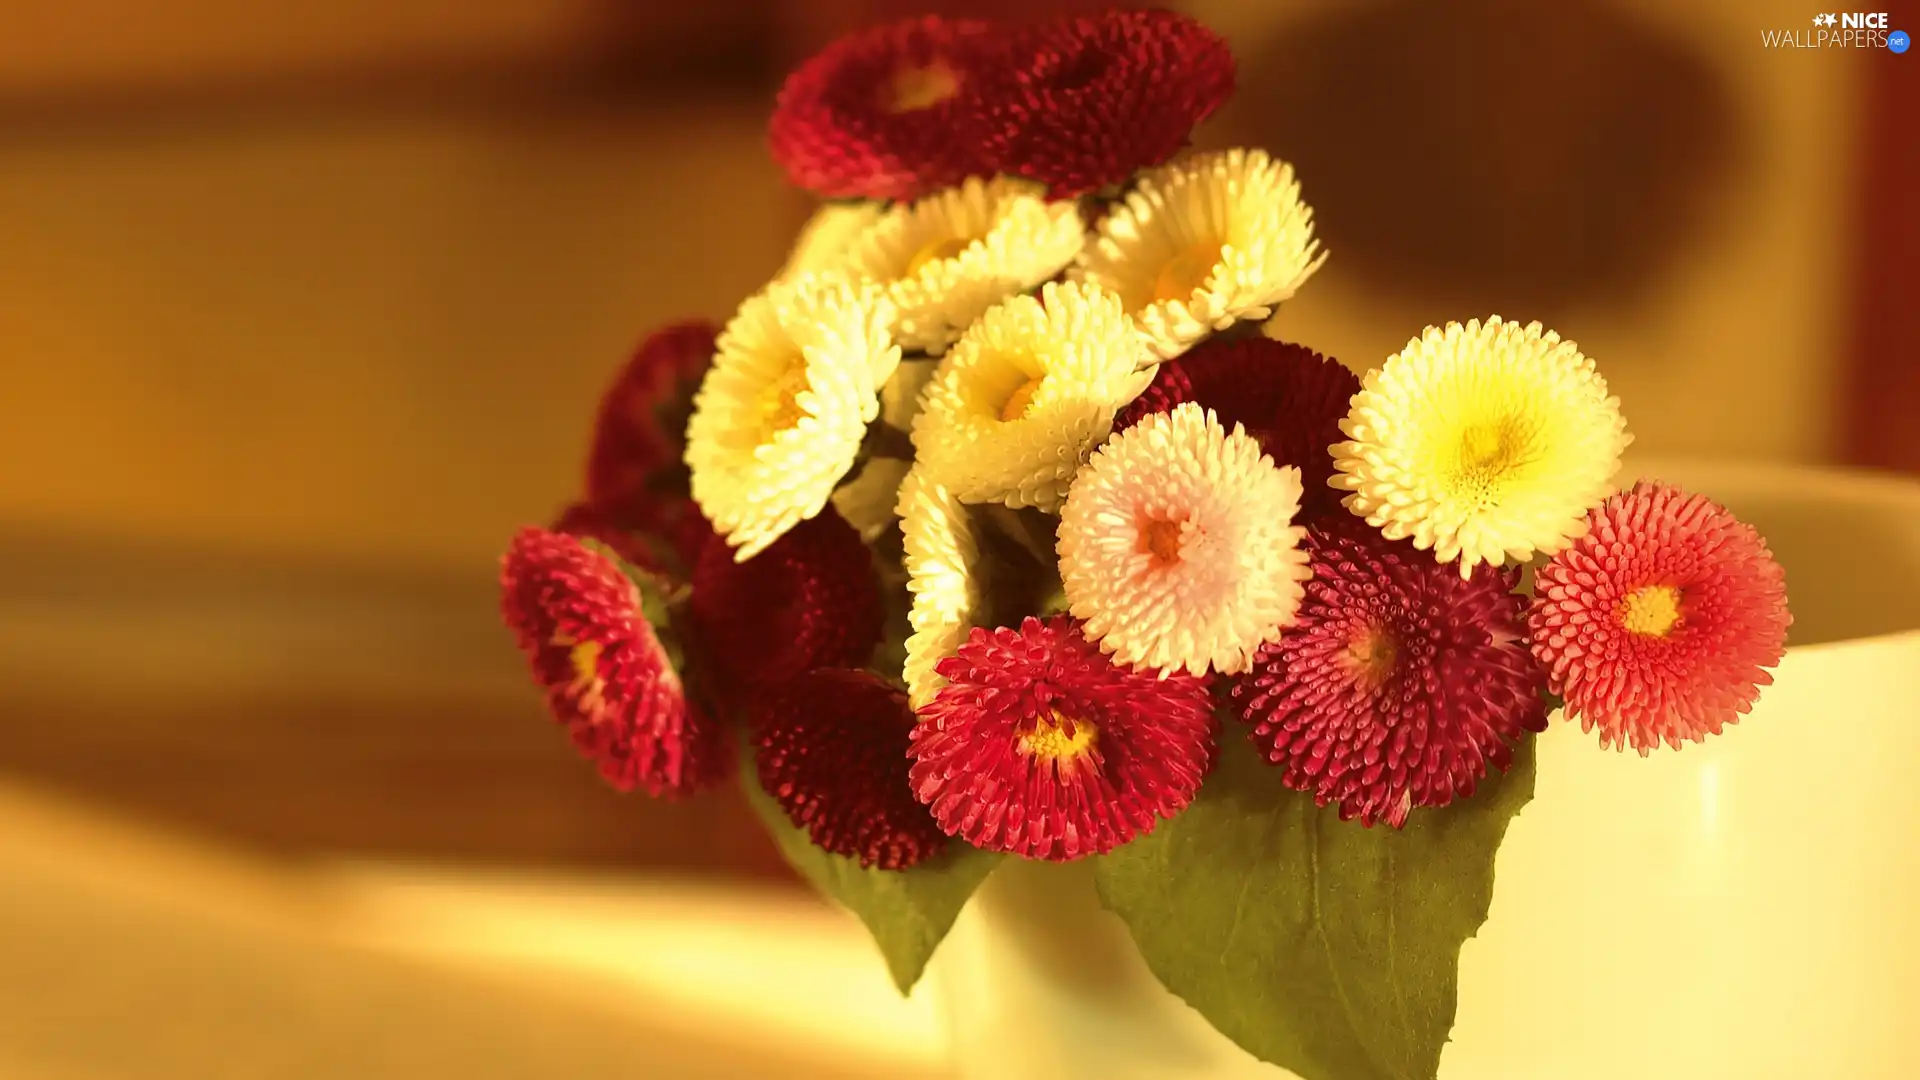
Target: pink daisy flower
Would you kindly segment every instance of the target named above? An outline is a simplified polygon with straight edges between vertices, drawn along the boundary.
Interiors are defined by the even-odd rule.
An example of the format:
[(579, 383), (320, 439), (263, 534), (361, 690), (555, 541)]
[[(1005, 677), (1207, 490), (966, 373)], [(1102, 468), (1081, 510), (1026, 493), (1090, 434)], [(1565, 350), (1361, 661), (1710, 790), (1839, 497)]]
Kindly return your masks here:
[(904, 694), (864, 671), (818, 669), (775, 688), (757, 700), (750, 716), (760, 782), (797, 827), (807, 830), (814, 843), (830, 852), (858, 860), (861, 866), (890, 870), (905, 869), (940, 851), (948, 840), (909, 787), (907, 750), (915, 719)]
[(991, 23), (926, 17), (888, 24), (843, 37), (806, 62), (789, 77), (779, 93), (768, 133), (773, 156), (796, 184), (826, 197), (910, 200), (973, 175), (991, 173), (973, 141), (953, 137), (956, 118), (972, 110), (981, 84), (998, 62)]
[(1225, 40), (1187, 16), (1159, 10), (1122, 10), (1055, 20), (1024, 31), (1009, 45), (1005, 74), (984, 93), (975, 123), (996, 170), (1045, 183), (1052, 198), (1070, 198), (1123, 182), (1138, 170), (1165, 162), (1188, 144), (1191, 132), (1231, 95), (1235, 80), (1235, 63)]
[(641, 589), (608, 554), (573, 537), (528, 527), (516, 535), (502, 563), (502, 614), (546, 695), (552, 715), (567, 728), (577, 748), (597, 765), (602, 776), (620, 791), (641, 788), (654, 795), (682, 795), (721, 778), (729, 761), (719, 727), (689, 700), (670, 651), (644, 613)]
[(1122, 432), (1147, 416), (1166, 413), (1179, 404), (1192, 401), (1215, 412), (1223, 427), (1243, 426), (1276, 465), (1298, 467), (1302, 478), (1302, 521), (1322, 512), (1343, 512), (1339, 493), (1327, 484), (1335, 469), (1330, 448), (1346, 439), (1340, 427), (1360, 386), (1359, 377), (1337, 361), (1302, 346), (1260, 337), (1232, 340), (1215, 337), (1177, 358), (1160, 364), (1150, 387), (1118, 414), (1114, 429)]
[(1215, 723), (1205, 680), (1133, 670), (1113, 665), (1064, 615), (1044, 621), (1028, 617), (1019, 628), (979, 629), (936, 669), (949, 682), (920, 713), (920, 723), (910, 732), (911, 780), (915, 796), (929, 807), (943, 830), (978, 847), (1060, 862), (1112, 850), (1189, 805), (1212, 761)]
[(1515, 595), (1516, 573), (1482, 565), (1467, 579), (1402, 540), (1392, 541), (1358, 522), (1331, 521), (1310, 529), (1306, 544), (1313, 573), (1295, 625), (1258, 655), (1249, 674), (1233, 688), (1233, 695), (1257, 745), (1291, 788), (1312, 793), (1319, 804), (1338, 803), (1341, 818), (1401, 826), (1415, 806), (1440, 806), (1469, 795), (1490, 769), (1506, 769), (1514, 741), (1545, 728), (1544, 673), (1529, 655), (1525, 639), (1524, 598)]
[(1719, 732), (1748, 712), (1783, 655), (1790, 619), (1783, 571), (1758, 533), (1707, 498), (1663, 484), (1644, 482), (1610, 498), (1588, 515), (1589, 532), (1538, 572), (1530, 618), (1534, 651), (1550, 673), (1550, 686), (1587, 732), (1599, 728), (1602, 748), (1632, 746), (1644, 756), (1664, 742), (1674, 748)]

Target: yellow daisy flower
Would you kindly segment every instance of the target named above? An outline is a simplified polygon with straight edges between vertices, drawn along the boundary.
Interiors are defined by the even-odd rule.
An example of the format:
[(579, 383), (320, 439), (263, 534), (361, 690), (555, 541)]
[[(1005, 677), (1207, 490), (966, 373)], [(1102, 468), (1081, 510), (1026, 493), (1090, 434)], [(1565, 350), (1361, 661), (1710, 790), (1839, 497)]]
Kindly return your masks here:
[(1481, 563), (1524, 562), (1536, 552), (1552, 554), (1586, 533), (1585, 514), (1610, 495), (1622, 452), (1631, 440), (1618, 404), (1592, 362), (1574, 345), (1536, 323), (1524, 326), (1495, 317), (1428, 329), (1366, 378), (1341, 426), (1349, 440), (1335, 445), (1333, 487), (1350, 492), (1343, 503), (1393, 539), (1408, 537), (1444, 562), (1458, 559), (1463, 577)]
[(896, 337), (906, 349), (940, 353), (985, 310), (1006, 297), (1029, 290), (1059, 273), (1081, 251), (1086, 232), (1075, 201), (1047, 202), (1040, 186), (1006, 177), (985, 181), (975, 178), (908, 204), (895, 205), (864, 234), (848, 257), (853, 272), (884, 284), (897, 310)]
[(1143, 391), (1153, 375), (1144, 346), (1116, 296), (1093, 286), (1049, 283), (1039, 297), (1017, 296), (986, 312), (948, 352), (924, 394), (912, 435), (918, 458), (935, 478), (963, 501), (1055, 510), (1087, 454), (1110, 433), (1115, 413)]
[(982, 607), (985, 590), (980, 572), (979, 553), (968, 510), (953, 493), (933, 480), (924, 468), (914, 467), (901, 486), (898, 508), (904, 539), (904, 560), (912, 601), (909, 617), (912, 632), (907, 640), (904, 674), (911, 706), (917, 710), (932, 700), (946, 681), (933, 670), (940, 661), (954, 653), (969, 634)]
[(1172, 359), (1211, 333), (1243, 320), (1264, 320), (1321, 266), (1325, 259), (1312, 235), (1312, 211), (1301, 199), (1292, 168), (1259, 150), (1236, 149), (1192, 155), (1144, 172), (1134, 190), (1100, 223), (1095, 240), (1084, 249), (1069, 277), (1099, 284), (1121, 295), (1158, 360)]
[(827, 202), (817, 210), (803, 227), (778, 278), (790, 279), (803, 274), (845, 270), (852, 251), (863, 235), (879, 221), (885, 209), (883, 204), (875, 201)]
[(745, 562), (795, 525), (819, 513), (855, 460), (868, 425), (879, 415), (879, 391), (898, 365), (900, 352), (887, 333), (893, 310), (877, 288), (837, 277), (806, 274), (789, 282), (776, 282), (744, 303), (718, 339), (716, 359), (695, 397), (685, 453), (694, 501)]

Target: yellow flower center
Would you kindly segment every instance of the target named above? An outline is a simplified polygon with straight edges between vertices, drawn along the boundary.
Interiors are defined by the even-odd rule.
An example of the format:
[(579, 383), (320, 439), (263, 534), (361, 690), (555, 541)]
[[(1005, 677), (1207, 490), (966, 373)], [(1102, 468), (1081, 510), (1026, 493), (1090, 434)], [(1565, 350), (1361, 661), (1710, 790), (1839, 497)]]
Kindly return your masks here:
[(769, 432), (777, 432), (791, 427), (806, 414), (798, 401), (798, 395), (810, 388), (804, 359), (796, 355), (778, 378), (771, 381), (763, 388), (760, 399), (761, 420)]
[(1460, 448), (1461, 460), (1464, 467), (1469, 473), (1486, 473), (1502, 471), (1510, 465), (1517, 454), (1519, 439), (1511, 421), (1502, 420), (1489, 423), (1475, 424), (1468, 427), (1463, 434)]
[(930, 242), (917, 251), (909, 261), (902, 276), (910, 278), (915, 276), (929, 264), (954, 258), (971, 246), (976, 241), (967, 237), (947, 237)]
[(1359, 676), (1364, 685), (1376, 687), (1384, 683), (1391, 674), (1397, 660), (1398, 646), (1391, 634), (1384, 627), (1366, 626), (1353, 636), (1345, 651), (1345, 658), (1353, 671)]
[(1623, 627), (1633, 634), (1655, 637), (1666, 637), (1682, 620), (1679, 590), (1667, 585), (1645, 586), (1630, 592), (1621, 603), (1619, 616)]
[(1221, 244), (1196, 244), (1177, 254), (1162, 267), (1153, 284), (1153, 298), (1154, 302), (1175, 301), (1187, 301), (1210, 277), (1221, 253)]
[(1034, 397), (1044, 381), (1044, 376), (1027, 379), (1025, 383), (1016, 388), (999, 409), (1000, 419), (1004, 422), (1010, 422), (1024, 417), (1031, 407)]
[(569, 649), (569, 660), (574, 676), (568, 687), (584, 713), (594, 717), (604, 706), (605, 683), (599, 672), (598, 663), (603, 650), (601, 643), (592, 641), (576, 642), (561, 633), (551, 638), (553, 645)]
[(1066, 716), (1056, 710), (1049, 710), (1046, 715), (1036, 718), (1032, 730), (1019, 735), (1018, 748), (1022, 754), (1048, 762), (1077, 759), (1086, 755), (1093, 747), (1097, 738), (1097, 730), (1090, 722)]
[(1179, 562), (1181, 553), (1182, 526), (1180, 521), (1161, 519), (1152, 519), (1143, 526), (1140, 533), (1141, 550), (1152, 557), (1155, 566), (1167, 566)]
[(940, 60), (924, 67), (910, 67), (897, 70), (884, 92), (882, 106), (888, 113), (897, 114), (925, 109), (941, 103), (955, 96), (960, 88), (960, 76), (949, 66)]

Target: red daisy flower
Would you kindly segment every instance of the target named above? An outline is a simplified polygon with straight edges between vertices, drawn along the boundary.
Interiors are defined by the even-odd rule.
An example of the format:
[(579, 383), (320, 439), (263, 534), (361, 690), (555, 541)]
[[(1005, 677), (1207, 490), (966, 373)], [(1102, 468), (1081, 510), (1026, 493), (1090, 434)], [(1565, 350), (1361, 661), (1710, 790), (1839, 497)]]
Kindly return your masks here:
[(911, 731), (911, 778), (915, 795), (929, 807), (943, 830), (982, 848), (1060, 862), (1112, 850), (1189, 805), (1212, 761), (1215, 720), (1205, 679), (1118, 667), (1081, 634), (1077, 621), (1061, 615), (1044, 621), (1028, 617), (1020, 628), (976, 629), (958, 651), (937, 666), (948, 683), (920, 713), (920, 723)]
[(691, 619), (702, 649), (701, 661), (712, 665), (720, 683), (744, 699), (746, 691), (787, 682), (816, 667), (860, 667), (867, 662), (880, 639), (884, 614), (871, 555), (856, 531), (830, 507), (786, 533), (770, 547), (745, 563), (735, 562), (733, 549), (717, 536), (710, 541), (695, 567), (690, 604)]
[(689, 496), (688, 470), (682, 460), (693, 395), (715, 355), (716, 327), (697, 320), (668, 326), (648, 337), (624, 367), (601, 401), (590, 448), (586, 480), (587, 501), (620, 517), (664, 498)]
[(1632, 746), (1644, 756), (1664, 742), (1675, 748), (1720, 732), (1748, 712), (1783, 655), (1790, 620), (1784, 574), (1759, 533), (1707, 498), (1658, 483), (1643, 482), (1610, 498), (1588, 515), (1589, 532), (1537, 573), (1530, 619), (1534, 652), (1549, 670), (1549, 686), (1588, 732), (1599, 727), (1602, 748)]
[(1523, 597), (1516, 595), (1517, 573), (1483, 565), (1468, 579), (1402, 540), (1391, 541), (1365, 526), (1330, 520), (1310, 529), (1307, 544), (1313, 574), (1296, 624), (1260, 653), (1233, 695), (1256, 743), (1290, 788), (1312, 793), (1319, 805), (1338, 802), (1341, 818), (1401, 826), (1415, 806), (1440, 806), (1470, 795), (1491, 767), (1504, 770), (1511, 762), (1512, 742), (1546, 727), (1545, 674), (1527, 651)]
[(942, 850), (947, 839), (909, 787), (907, 750), (915, 719), (904, 694), (867, 672), (822, 668), (774, 688), (757, 699), (751, 716), (758, 774), (763, 788), (780, 804), (796, 827), (806, 829), (815, 844), (833, 853), (857, 859), (862, 867), (903, 870)]
[(517, 534), (502, 562), (502, 614), (546, 695), (554, 718), (567, 727), (576, 747), (598, 766), (601, 775), (620, 791), (640, 787), (655, 795), (682, 795), (720, 778), (728, 760), (720, 730), (687, 696), (670, 651), (644, 613), (642, 591), (611, 557), (574, 537), (530, 527)]
[(1341, 511), (1340, 494), (1327, 484), (1335, 466), (1330, 448), (1346, 439), (1340, 428), (1361, 380), (1342, 364), (1299, 345), (1256, 337), (1237, 340), (1210, 339), (1178, 358), (1160, 365), (1148, 389), (1121, 411), (1114, 424), (1116, 432), (1131, 426), (1146, 415), (1169, 412), (1175, 405), (1194, 401), (1214, 411), (1224, 426), (1242, 425), (1277, 465), (1299, 467), (1303, 478), (1302, 520), (1322, 512)]
[(1049, 21), (1023, 32), (1010, 45), (1004, 74), (984, 92), (972, 122), (995, 170), (1044, 182), (1054, 198), (1072, 197), (1126, 181), (1135, 171), (1167, 161), (1186, 145), (1194, 127), (1214, 112), (1234, 90), (1235, 64), (1225, 40), (1187, 16), (1156, 10), (1124, 10)]
[(796, 184), (826, 197), (908, 200), (970, 176), (991, 173), (971, 141), (954, 137), (955, 119), (970, 108), (996, 59), (991, 23), (930, 16), (885, 25), (841, 38), (798, 68), (780, 90), (768, 133), (772, 155)]

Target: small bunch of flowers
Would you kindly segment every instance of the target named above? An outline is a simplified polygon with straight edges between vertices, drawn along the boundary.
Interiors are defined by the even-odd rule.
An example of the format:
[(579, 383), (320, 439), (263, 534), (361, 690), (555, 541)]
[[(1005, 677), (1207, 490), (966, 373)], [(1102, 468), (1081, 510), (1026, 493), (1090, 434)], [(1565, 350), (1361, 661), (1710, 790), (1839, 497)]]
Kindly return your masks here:
[(1470, 797), (1560, 705), (1602, 744), (1647, 752), (1715, 735), (1750, 709), (1782, 654), (1789, 620), (1782, 573), (1759, 534), (1705, 497), (1653, 482), (1614, 488), (1629, 433), (1593, 360), (1551, 330), (1494, 317), (1428, 328), (1363, 377), (1309, 348), (1264, 337), (1262, 327), (1324, 261), (1292, 167), (1260, 150), (1195, 151), (1189, 136), (1233, 91), (1234, 60), (1218, 36), (1178, 14), (1131, 11), (1013, 27), (929, 18), (877, 28), (834, 43), (787, 80), (770, 124), (771, 151), (793, 181), (827, 199), (782, 272), (720, 327), (684, 324), (651, 337), (608, 394), (596, 427), (585, 498), (548, 529), (526, 529), (505, 558), (504, 614), (572, 739), (616, 786), (675, 796), (718, 781), (737, 759), (815, 845), (872, 869), (904, 870), (958, 843), (1033, 859), (1070, 860), (1115, 850), (1184, 811), (1206, 782), (1223, 739), (1249, 739), (1282, 784), (1368, 827), (1399, 828), (1420, 811)]

